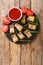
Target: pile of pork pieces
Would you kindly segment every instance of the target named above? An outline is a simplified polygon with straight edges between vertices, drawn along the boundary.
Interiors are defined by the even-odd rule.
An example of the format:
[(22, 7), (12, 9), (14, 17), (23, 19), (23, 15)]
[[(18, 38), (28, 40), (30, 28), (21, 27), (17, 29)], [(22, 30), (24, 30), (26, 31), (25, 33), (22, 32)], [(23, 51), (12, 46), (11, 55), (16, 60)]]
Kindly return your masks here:
[[(11, 35), (11, 36), (14, 42), (16, 42), (19, 41), (19, 39), (21, 40), (23, 39), (26, 37), (29, 39), (30, 37), (32, 37), (32, 35), (31, 32), (28, 29), (36, 30), (36, 28), (38, 26), (28, 23), (28, 29), (26, 29), (25, 31), (23, 31), (23, 33), (22, 33), (22, 30), (24, 29), (24, 27), (18, 23), (17, 23), (15, 25), (12, 24), (12, 25), (10, 25), (10, 34), (13, 34), (13, 35)], [(29, 17), (27, 17), (28, 22), (30, 22), (30, 21), (34, 23), (35, 20), (35, 16), (29, 16)], [(26, 23), (25, 19), (26, 19), (26, 16), (24, 14), (20, 22), (21, 24), (25, 24)], [(16, 34), (13, 34), (15, 32), (15, 27), (19, 31), (16, 36)], [(25, 36), (25, 35), (27, 35)], [(23, 33), (24, 33), (24, 34)], [(19, 38), (19, 39), (18, 38)]]

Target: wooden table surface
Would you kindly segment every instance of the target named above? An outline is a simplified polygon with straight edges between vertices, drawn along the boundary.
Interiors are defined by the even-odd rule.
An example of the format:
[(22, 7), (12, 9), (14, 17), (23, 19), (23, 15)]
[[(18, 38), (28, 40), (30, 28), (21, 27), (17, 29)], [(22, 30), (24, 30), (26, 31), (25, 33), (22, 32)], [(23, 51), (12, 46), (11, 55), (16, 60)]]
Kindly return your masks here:
[[(0, 65), (43, 65), (43, 0), (0, 0)], [(36, 13), (39, 18), (40, 24), (40, 32), (37, 36), (35, 40), (30, 43), (24, 44), (17, 44), (13, 43), (7, 39), (3, 32), (1, 30), (2, 23), (3, 19), (8, 12), (9, 8), (16, 6), (14, 7), (20, 7), (25, 6), (30, 9), (31, 9)]]

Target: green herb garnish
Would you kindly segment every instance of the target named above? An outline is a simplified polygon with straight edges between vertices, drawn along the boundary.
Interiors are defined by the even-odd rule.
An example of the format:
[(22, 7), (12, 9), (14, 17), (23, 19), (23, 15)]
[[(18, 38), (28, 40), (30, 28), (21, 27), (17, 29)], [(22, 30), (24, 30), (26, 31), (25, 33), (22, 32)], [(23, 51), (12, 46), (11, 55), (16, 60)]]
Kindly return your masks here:
[(29, 31), (32, 33), (38, 33), (40, 31)]
[(8, 36), (12, 34), (6, 34), (4, 35), (8, 35)]
[(31, 42), (31, 40), (18, 40), (21, 42)]

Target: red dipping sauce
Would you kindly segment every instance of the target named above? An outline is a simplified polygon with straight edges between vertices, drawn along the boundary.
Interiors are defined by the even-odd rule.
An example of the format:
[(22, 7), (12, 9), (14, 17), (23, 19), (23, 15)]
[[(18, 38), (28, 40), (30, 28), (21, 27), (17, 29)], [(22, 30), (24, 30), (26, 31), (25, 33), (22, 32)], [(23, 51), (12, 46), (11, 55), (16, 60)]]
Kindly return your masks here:
[(17, 21), (21, 19), (22, 15), (22, 13), (21, 9), (20, 9), (16, 7), (11, 9), (10, 8), (9, 14), (8, 14), (10, 19), (13, 21)]

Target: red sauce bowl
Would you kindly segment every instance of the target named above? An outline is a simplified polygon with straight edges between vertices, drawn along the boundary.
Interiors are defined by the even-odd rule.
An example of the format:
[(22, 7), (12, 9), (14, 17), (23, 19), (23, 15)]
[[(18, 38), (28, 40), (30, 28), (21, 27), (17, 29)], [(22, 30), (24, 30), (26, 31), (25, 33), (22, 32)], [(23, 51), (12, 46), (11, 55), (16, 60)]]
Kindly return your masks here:
[(9, 20), (16, 21), (20, 20), (22, 16), (22, 12), (20, 8), (16, 7), (14, 7), (10, 9), (8, 13), (8, 17), (11, 19)]

